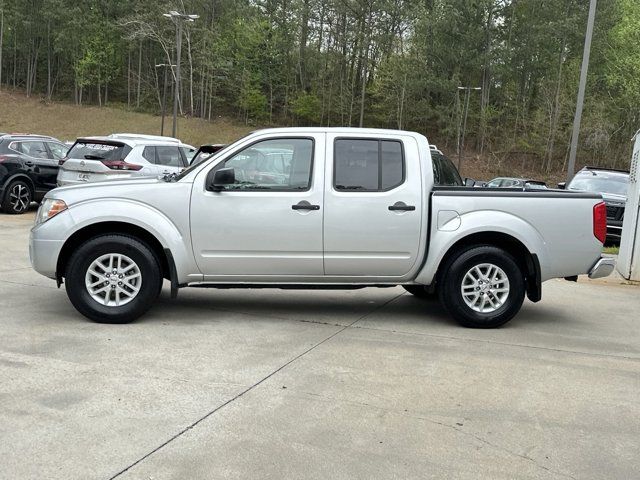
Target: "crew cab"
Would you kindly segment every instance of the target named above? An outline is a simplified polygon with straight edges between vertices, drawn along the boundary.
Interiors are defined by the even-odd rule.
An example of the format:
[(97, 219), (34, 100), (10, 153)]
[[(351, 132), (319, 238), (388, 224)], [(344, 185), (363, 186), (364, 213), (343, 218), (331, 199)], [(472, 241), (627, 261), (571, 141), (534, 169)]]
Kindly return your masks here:
[(399, 285), (420, 298), (437, 294), (449, 313), (464, 326), (487, 328), (500, 326), (518, 314), (526, 294), (534, 302), (541, 300), (541, 282), (553, 278), (588, 274), (593, 278), (610, 274), (614, 260), (600, 256), (606, 233), (606, 212), (600, 194), (556, 190), (478, 189), (464, 187), (457, 171), (443, 155), (434, 163), (428, 139), (418, 133), (390, 130), (339, 128), (287, 128), (256, 131), (177, 175), (160, 178), (98, 183), (59, 188), (47, 193), (30, 234), (30, 259), (36, 271), (65, 285), (69, 299), (79, 312), (96, 322), (129, 323), (151, 308), (166, 279), (170, 281), (172, 298), (183, 287), (242, 288), (338, 288), (391, 287)]

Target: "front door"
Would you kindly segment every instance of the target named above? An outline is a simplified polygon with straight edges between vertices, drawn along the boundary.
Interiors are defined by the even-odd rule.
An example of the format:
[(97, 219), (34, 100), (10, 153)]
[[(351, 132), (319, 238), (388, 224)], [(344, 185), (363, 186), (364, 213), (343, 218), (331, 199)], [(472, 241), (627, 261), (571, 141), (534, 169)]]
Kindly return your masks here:
[(373, 277), (400, 277), (409, 273), (418, 260), (418, 254), (424, 217), (420, 160), (417, 141), (411, 136), (390, 136), (370, 134), (355, 138), (330, 133), (327, 137), (327, 171), (325, 179), (324, 244), (325, 275), (330, 276)]
[[(207, 280), (218, 281), (227, 276), (229, 281), (257, 281), (265, 277), (294, 275), (298, 276), (321, 277), (323, 272), (322, 244), (324, 144), (324, 134), (297, 136), (272, 134), (238, 147), (215, 165), (202, 170), (195, 180), (192, 194), (191, 215), (192, 244), (198, 265)], [(233, 168), (236, 182), (217, 191), (207, 186), (207, 177), (212, 178), (211, 172), (223, 168)]]

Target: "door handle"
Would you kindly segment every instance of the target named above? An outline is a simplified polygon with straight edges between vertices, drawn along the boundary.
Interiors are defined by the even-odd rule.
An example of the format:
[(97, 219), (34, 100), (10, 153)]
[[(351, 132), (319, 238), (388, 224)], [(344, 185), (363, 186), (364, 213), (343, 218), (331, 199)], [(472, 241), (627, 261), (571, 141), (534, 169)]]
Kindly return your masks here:
[(302, 201), (297, 204), (292, 205), (292, 209), (295, 210), (320, 210), (320, 206), (311, 204), (306, 201)]
[(416, 207), (412, 205), (407, 205), (403, 202), (399, 201), (392, 205), (387, 208), (391, 211), (415, 211)]
[(30, 161), (26, 161), (25, 164), (26, 166), (30, 167), (34, 165), (34, 163)]

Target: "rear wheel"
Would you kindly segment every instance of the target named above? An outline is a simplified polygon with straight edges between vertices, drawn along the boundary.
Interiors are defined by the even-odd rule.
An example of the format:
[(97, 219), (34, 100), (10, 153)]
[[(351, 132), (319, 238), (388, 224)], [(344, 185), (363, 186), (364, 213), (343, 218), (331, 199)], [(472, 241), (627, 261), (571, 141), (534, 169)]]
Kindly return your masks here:
[(422, 299), (433, 299), (437, 298), (437, 293), (428, 291), (425, 286), (421, 285), (403, 285), (403, 287), (406, 291), (415, 296)]
[(67, 294), (74, 307), (85, 316), (94, 321), (104, 323), (128, 323), (142, 315), (150, 308), (160, 292), (162, 281), (160, 262), (154, 253), (147, 245), (135, 238), (123, 235), (104, 235), (92, 239), (81, 245), (70, 258), (65, 274)]
[(21, 214), (27, 211), (33, 198), (30, 186), (24, 180), (15, 180), (7, 186), (4, 197), (2, 201), (2, 208), (4, 212), (11, 214)]
[(524, 274), (515, 260), (507, 251), (491, 246), (486, 245), (475, 247), (462, 251), (450, 259), (444, 267), (439, 293), (442, 304), (461, 325), (473, 328), (493, 328), (501, 326), (513, 318), (519, 311), (524, 300), (525, 290)]

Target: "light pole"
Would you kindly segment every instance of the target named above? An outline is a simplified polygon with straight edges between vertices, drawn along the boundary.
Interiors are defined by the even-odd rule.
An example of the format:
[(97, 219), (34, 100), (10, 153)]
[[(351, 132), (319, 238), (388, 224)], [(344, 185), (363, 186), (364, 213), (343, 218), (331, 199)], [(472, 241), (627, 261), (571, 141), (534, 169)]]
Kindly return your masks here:
[[(481, 87), (468, 87), (458, 86), (457, 89), (458, 99), (459, 97), (459, 91), (464, 89), (465, 93), (464, 106), (463, 111), (463, 115), (459, 116), (458, 127), (458, 141), (457, 145), (458, 153), (458, 164), (457, 166), (459, 172), (462, 164), (462, 154), (464, 146), (464, 140), (466, 129), (467, 118), (468, 114), (470, 97), (471, 90), (478, 91), (482, 90)], [(461, 130), (461, 122), (463, 122), (462, 127), (462, 133)]]
[(178, 101), (180, 93), (180, 75), (181, 53), (181, 48), (182, 28), (183, 22), (192, 22), (200, 16), (196, 15), (183, 14), (176, 11), (171, 11), (162, 15), (171, 19), (176, 25), (176, 66), (175, 85), (174, 96), (173, 117), (172, 136), (176, 138), (177, 130), (177, 121)]
[(156, 64), (154, 68), (159, 68), (164, 67), (164, 75), (163, 94), (162, 98), (161, 129), (161, 135), (164, 136), (164, 124), (166, 108), (167, 81), (167, 67), (172, 68), (176, 66), (172, 64), (163, 63), (161, 64)]
[(572, 134), (570, 152), (567, 170), (567, 175), (566, 182), (569, 183), (573, 177), (574, 173), (578, 142), (585, 91), (593, 30), (595, 18), (597, 0), (591, 0), (590, 4), (585, 41), (577, 101)]

